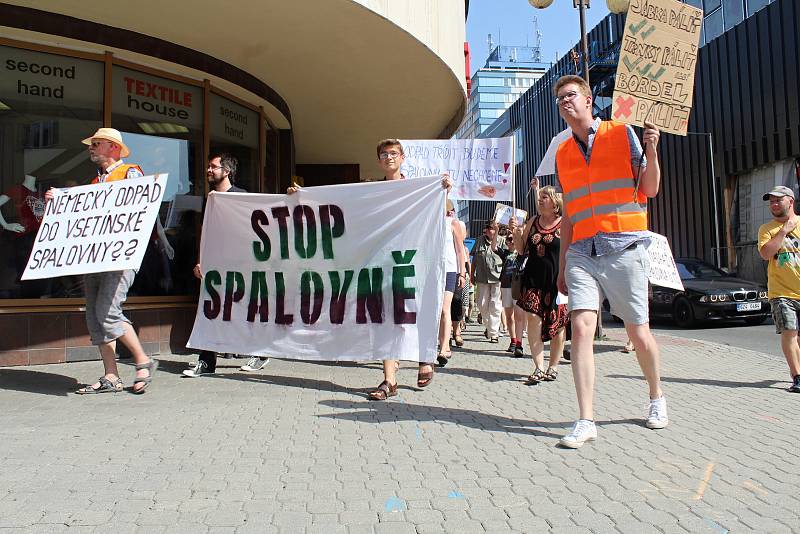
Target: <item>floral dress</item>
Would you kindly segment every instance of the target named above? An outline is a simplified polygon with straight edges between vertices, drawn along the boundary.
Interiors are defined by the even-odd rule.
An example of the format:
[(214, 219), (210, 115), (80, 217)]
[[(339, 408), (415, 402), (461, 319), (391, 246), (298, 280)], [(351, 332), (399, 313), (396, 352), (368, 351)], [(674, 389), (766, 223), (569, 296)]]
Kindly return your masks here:
[(567, 304), (556, 305), (558, 291), (556, 283), (559, 270), (560, 236), (561, 221), (549, 228), (543, 228), (540, 224), (540, 219), (537, 215), (531, 227), (524, 246), (527, 257), (522, 278), (522, 289), (521, 296), (517, 302), (518, 306), (527, 312), (540, 316), (543, 322), (542, 329), (542, 341), (548, 341), (556, 335), (558, 331), (566, 326), (569, 319)]

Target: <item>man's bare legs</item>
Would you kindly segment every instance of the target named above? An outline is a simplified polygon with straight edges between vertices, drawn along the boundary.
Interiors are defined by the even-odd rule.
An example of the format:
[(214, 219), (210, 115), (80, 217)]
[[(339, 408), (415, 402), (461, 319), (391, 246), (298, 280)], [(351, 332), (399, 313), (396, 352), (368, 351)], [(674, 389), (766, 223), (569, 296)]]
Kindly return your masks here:
[(595, 374), (595, 362), (593, 348), (594, 337), (597, 321), (597, 312), (593, 310), (574, 310), (571, 317), (572, 325), (571, 363), (579, 409), (579, 419), (593, 420), (593, 401)]
[[(135, 364), (144, 364), (148, 362), (149, 358), (144, 351), (138, 337), (133, 328), (129, 323), (123, 323), (124, 333), (118, 339), (130, 351)], [(110, 342), (101, 344), (98, 347), (104, 366), (104, 376), (109, 380), (114, 381), (119, 377), (119, 373), (116, 358), (116, 340)], [(145, 378), (149, 376), (149, 371), (146, 369), (140, 369), (136, 371), (136, 378)], [(138, 391), (145, 387), (145, 383), (139, 383), (134, 385), (134, 391)], [(96, 389), (100, 387), (100, 383), (98, 381), (90, 387)]]
[(792, 378), (800, 374), (800, 338), (798, 338), (798, 330), (784, 330), (781, 334), (781, 347), (788, 365)]
[(633, 325), (625, 323), (625, 326), (629, 339), (633, 344), (640, 367), (648, 384), (650, 400), (659, 399), (662, 395), (660, 384), (660, 351), (657, 343), (649, 328), (649, 323), (638, 325)]

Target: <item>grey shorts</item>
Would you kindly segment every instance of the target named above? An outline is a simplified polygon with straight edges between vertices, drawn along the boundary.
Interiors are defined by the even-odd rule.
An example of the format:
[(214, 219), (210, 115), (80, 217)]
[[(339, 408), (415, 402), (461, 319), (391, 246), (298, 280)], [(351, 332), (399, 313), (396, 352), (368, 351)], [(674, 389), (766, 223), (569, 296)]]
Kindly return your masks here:
[(86, 322), (92, 344), (97, 345), (108, 343), (117, 339), (124, 334), (124, 323), (132, 323), (123, 313), (122, 305), (127, 298), (127, 293), (136, 275), (136, 271), (131, 270), (85, 274), (84, 282), (86, 299)]
[(644, 245), (639, 245), (613, 254), (598, 256), (590, 256), (575, 252), (571, 249), (567, 251), (566, 258), (565, 274), (568, 291), (568, 308), (570, 312), (577, 310), (599, 310), (601, 294), (608, 299), (612, 313), (623, 320), (626, 324), (639, 325), (649, 323), (648, 304), (648, 281), (649, 259)]
[(783, 297), (770, 299), (773, 320), (776, 328), (776, 332), (780, 334), (784, 331), (798, 331), (798, 314), (800, 314), (800, 301), (794, 299)]

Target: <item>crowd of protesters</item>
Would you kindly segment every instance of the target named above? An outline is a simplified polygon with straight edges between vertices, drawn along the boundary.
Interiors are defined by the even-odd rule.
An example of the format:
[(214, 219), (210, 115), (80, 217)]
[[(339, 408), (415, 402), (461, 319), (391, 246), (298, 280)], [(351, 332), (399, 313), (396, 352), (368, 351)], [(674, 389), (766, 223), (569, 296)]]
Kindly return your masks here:
[[(598, 436), (593, 419), (594, 381), (594, 340), (602, 298), (608, 298), (612, 312), (623, 320), (628, 337), (624, 352), (635, 352), (648, 386), (649, 402), (644, 426), (656, 430), (668, 426), (666, 401), (661, 390), (659, 348), (649, 328), (647, 265), (647, 199), (659, 193), (660, 177), (657, 150), (660, 132), (647, 121), (643, 131), (644, 150), (631, 126), (593, 117), (591, 91), (582, 77), (563, 76), (554, 86), (555, 106), (574, 133), (558, 147), (556, 156), (557, 186), (539, 187), (538, 178), (531, 183), (533, 200), (527, 220), (512, 216), (507, 226), (488, 220), (470, 251), (466, 246), (466, 225), (457, 219), (453, 203), (448, 199), (442, 213), (446, 233), (442, 255), (445, 266), (436, 363), (444, 368), (464, 341), (463, 334), (466, 324), (477, 320), (488, 344), (486, 352), (497, 352), (502, 334), (509, 336), (508, 352), (519, 358), (530, 354), (532, 365), (524, 384), (535, 385), (557, 380), (567, 338), (571, 337), (571, 361), (580, 417), (560, 443), (563, 447), (576, 448)], [(131, 323), (121, 310), (136, 273), (132, 270), (86, 275), (86, 321), (93, 343), (99, 347), (105, 375), (76, 392), (83, 395), (123, 391), (115, 357), (117, 339), (129, 349), (136, 367), (132, 392), (143, 394), (151, 384), (158, 362), (145, 354)], [(797, 338), (800, 276), (796, 260), (798, 218), (794, 213), (794, 191), (779, 186), (764, 196), (776, 220), (761, 227), (759, 245), (762, 257), (769, 261), (770, 297), (793, 382), (790, 391), (800, 392), (800, 343)], [(85, 141), (89, 157), (100, 169), (92, 182), (101, 184), (144, 175), (140, 166), (122, 161), (130, 152), (118, 131), (103, 127)], [(237, 162), (233, 156), (221, 152), (208, 160), (207, 177), (211, 191), (245, 192), (235, 185)], [(386, 180), (406, 179), (400, 170), (405, 158), (402, 143), (396, 139), (385, 139), (377, 145), (377, 160)], [(383, 360), (383, 380), (368, 395), (369, 400), (384, 401), (398, 393), (398, 360)], [(218, 354), (206, 350), (184, 375), (191, 378), (215, 374)], [(416, 386), (424, 389), (434, 381), (435, 364), (419, 362)], [(256, 356), (240, 369), (249, 372), (262, 370), (270, 359)], [(449, 191), (453, 182), (444, 174), (441, 186)], [(198, 262), (193, 275), (202, 279), (202, 268)], [(300, 187), (293, 184), (286, 192), (293, 195)], [(545, 367), (544, 350), (549, 343), (549, 358)]]

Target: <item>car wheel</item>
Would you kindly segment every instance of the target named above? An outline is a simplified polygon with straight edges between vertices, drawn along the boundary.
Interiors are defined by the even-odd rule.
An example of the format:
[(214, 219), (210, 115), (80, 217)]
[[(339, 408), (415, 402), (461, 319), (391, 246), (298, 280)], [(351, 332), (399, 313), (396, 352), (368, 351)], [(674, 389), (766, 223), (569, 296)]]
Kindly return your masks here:
[(673, 307), (673, 319), (678, 326), (682, 328), (688, 328), (694, 325), (695, 319), (694, 313), (690, 302), (685, 298), (679, 298), (675, 303)]
[(754, 317), (749, 317), (744, 319), (746, 325), (754, 326), (759, 325), (761, 325), (766, 320), (767, 316), (756, 316)]

